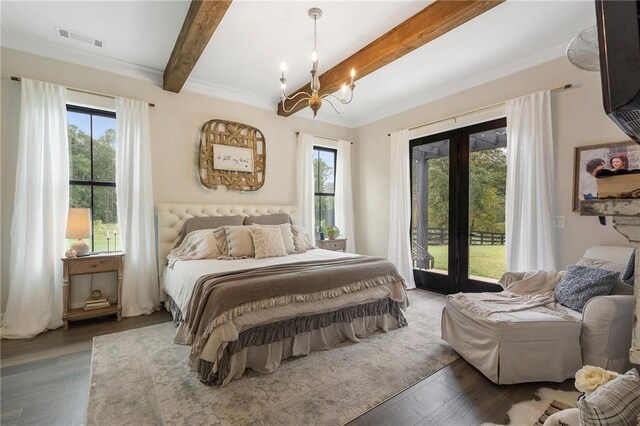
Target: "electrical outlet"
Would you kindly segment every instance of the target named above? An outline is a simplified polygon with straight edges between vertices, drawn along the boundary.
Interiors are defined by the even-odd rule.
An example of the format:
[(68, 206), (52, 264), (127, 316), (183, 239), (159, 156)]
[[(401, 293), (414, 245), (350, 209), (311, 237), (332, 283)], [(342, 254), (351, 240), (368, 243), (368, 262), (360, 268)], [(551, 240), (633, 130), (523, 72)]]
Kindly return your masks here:
[(565, 228), (565, 216), (554, 216), (552, 222), (553, 229), (554, 228)]

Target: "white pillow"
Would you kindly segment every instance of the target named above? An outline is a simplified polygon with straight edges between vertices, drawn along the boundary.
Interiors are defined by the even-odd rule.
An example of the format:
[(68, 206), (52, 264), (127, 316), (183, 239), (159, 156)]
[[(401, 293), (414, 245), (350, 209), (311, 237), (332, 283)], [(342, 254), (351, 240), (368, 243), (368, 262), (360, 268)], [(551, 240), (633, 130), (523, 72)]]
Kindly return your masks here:
[(219, 242), (215, 234), (215, 230), (211, 229), (202, 229), (188, 233), (179, 246), (171, 250), (167, 256), (166, 260), (166, 264), (169, 268), (173, 268), (174, 264), (180, 260), (192, 260), (218, 258), (221, 254), (218, 246)]
[(280, 257), (288, 255), (284, 244), (282, 234), (279, 226), (251, 226), (251, 235), (253, 239), (255, 258), (258, 259), (272, 257)]
[(296, 225), (291, 225), (291, 229), (293, 236), (293, 240), (295, 249), (295, 253), (303, 253), (310, 249), (314, 249), (315, 245), (310, 238), (308, 234), (304, 228)]
[(254, 224), (250, 226), (256, 227), (273, 228), (277, 229), (281, 232), (283, 241), (287, 254), (295, 253), (295, 248), (293, 235), (291, 225), (287, 223), (283, 224), (275, 225), (270, 225)]

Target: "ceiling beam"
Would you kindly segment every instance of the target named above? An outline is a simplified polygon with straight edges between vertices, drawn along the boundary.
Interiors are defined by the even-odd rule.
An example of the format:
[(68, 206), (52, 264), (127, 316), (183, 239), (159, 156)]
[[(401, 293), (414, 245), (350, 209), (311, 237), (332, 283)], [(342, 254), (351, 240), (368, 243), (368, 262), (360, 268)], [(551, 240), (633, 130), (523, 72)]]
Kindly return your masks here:
[(164, 71), (163, 82), (163, 90), (179, 93), (219, 24), (231, 4), (232, 0), (192, 0), (169, 60)]
[[(505, 0), (461, 0), (457, 1), (443, 0), (435, 0), (421, 11), (406, 20), (354, 54), (320, 75), (320, 95), (334, 93), (340, 89), (343, 84), (349, 85), (349, 71), (355, 67), (358, 79), (372, 73), (388, 64), (422, 46), (502, 3)], [(278, 104), (278, 115), (287, 117), (309, 106), (303, 102), (294, 107), (295, 102), (300, 99), (285, 100), (285, 109), (280, 101)], [(301, 92), (310, 92), (308, 83), (291, 94), (291, 96)]]

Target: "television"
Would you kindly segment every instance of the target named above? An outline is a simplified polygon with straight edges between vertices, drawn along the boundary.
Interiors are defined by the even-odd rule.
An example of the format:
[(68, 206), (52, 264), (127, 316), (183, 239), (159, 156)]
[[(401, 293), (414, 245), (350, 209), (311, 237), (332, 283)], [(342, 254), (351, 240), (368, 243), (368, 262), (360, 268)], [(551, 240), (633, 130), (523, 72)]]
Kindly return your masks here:
[(633, 140), (640, 144), (640, 0), (595, 0), (598, 35), (601, 79), (602, 83), (604, 109), (608, 116)]

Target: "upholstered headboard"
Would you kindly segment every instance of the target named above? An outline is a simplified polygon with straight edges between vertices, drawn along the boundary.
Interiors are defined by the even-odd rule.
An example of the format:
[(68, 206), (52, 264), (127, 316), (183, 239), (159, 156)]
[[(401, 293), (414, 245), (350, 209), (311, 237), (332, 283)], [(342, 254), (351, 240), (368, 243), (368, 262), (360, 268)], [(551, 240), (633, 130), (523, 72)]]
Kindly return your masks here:
[(289, 214), (294, 224), (298, 223), (297, 220), (297, 206), (291, 205), (245, 205), (223, 204), (192, 204), (160, 203), (156, 205), (157, 225), (157, 249), (159, 268), (159, 272), (162, 273), (164, 268), (164, 260), (177, 241), (184, 222), (188, 219), (194, 217), (219, 216), (233, 216), (237, 215), (250, 216), (256, 216), (280, 213), (285, 213)]

